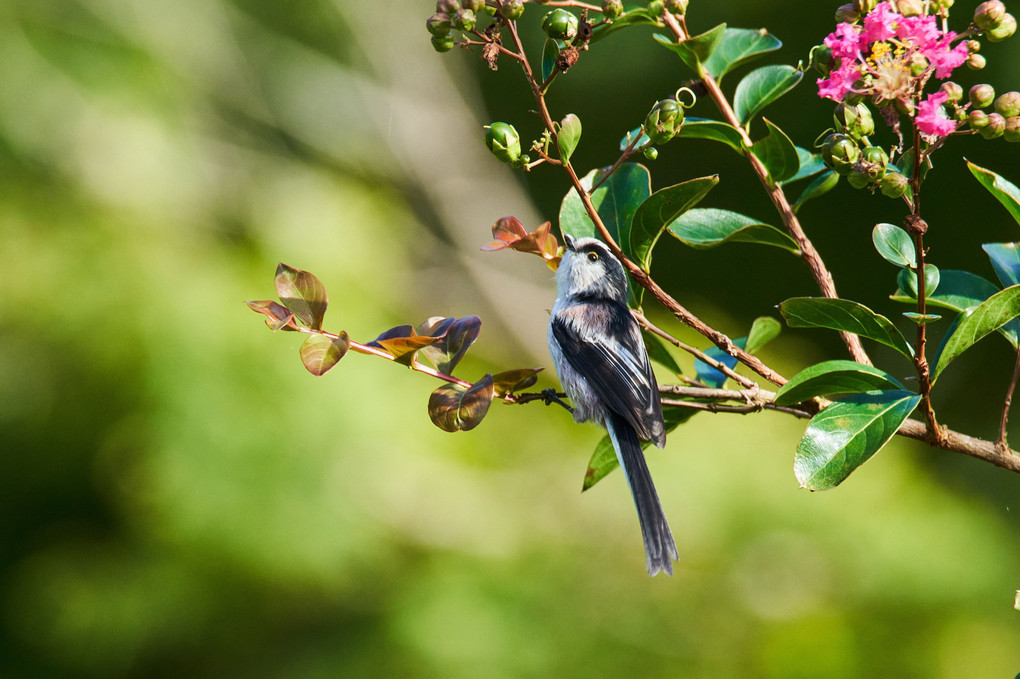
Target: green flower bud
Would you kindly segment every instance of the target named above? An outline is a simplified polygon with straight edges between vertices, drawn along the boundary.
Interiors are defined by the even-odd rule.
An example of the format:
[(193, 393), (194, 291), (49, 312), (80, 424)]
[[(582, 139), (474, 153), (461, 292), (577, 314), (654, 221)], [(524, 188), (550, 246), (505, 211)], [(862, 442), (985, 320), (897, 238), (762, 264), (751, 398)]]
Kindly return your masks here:
[(654, 0), (648, 3), (647, 11), (653, 18), (658, 17), (663, 13), (664, 9), (664, 4), (663, 0)]
[(915, 77), (919, 77), (929, 68), (930, 64), (929, 59), (918, 53), (914, 53), (909, 59), (908, 63), (911, 74)]
[(970, 53), (975, 53), (980, 51), (981, 47), (981, 43), (978, 40), (972, 39), (967, 41), (967, 48)]
[(861, 153), (861, 159), (858, 164), (871, 182), (877, 181), (885, 176), (889, 159), (887, 154), (882, 148), (873, 146), (864, 148)]
[(896, 6), (900, 14), (906, 17), (920, 16), (923, 12), (924, 8), (921, 0), (896, 0)]
[(525, 7), (524, 4), (524, 0), (504, 0), (499, 10), (500, 14), (506, 19), (511, 20), (517, 20), (523, 15)]
[(958, 84), (951, 81), (947, 81), (942, 84), (941, 89), (948, 97), (949, 102), (959, 102), (963, 97), (963, 88)]
[(485, 128), (487, 130), (485, 140), (487, 146), (494, 155), (503, 162), (513, 162), (521, 156), (521, 150), (520, 137), (515, 128), (511, 125), (501, 122), (495, 122)]
[(902, 174), (896, 172), (894, 173), (887, 173), (882, 179), (879, 184), (879, 188), (882, 194), (891, 198), (896, 198), (902, 196), (906, 191), (909, 185), (908, 179)]
[(446, 35), (433, 35), (431, 39), (432, 46), (437, 52), (442, 53), (450, 51), (454, 46), (454, 38), (448, 34)]
[(563, 9), (557, 9), (548, 13), (544, 18), (542, 23), (542, 27), (545, 33), (551, 38), (561, 40), (571, 40), (576, 36), (578, 27), (578, 21), (577, 17), (568, 11)]
[(837, 131), (844, 133), (855, 140), (859, 140), (874, 133), (875, 128), (872, 115), (866, 104), (849, 105), (845, 103), (839, 103), (836, 108), (834, 115), (834, 120)]
[(469, 9), (460, 9), (455, 12), (451, 21), (456, 29), (468, 32), (473, 30), (476, 24), (476, 18), (474, 12)]
[(859, 13), (853, 4), (848, 3), (838, 7), (835, 13), (835, 19), (837, 23), (855, 23), (861, 18)]
[(681, 16), (685, 15), (688, 4), (688, 0), (665, 0), (664, 5), (665, 9), (669, 11), (672, 14)]
[(835, 59), (830, 48), (823, 45), (815, 45), (811, 50), (809, 55), (810, 65), (813, 68), (824, 77), (827, 77), (835, 66)]
[(1020, 114), (1020, 92), (1014, 91), (1010, 91), (1001, 95), (994, 101), (994, 110), (1006, 118), (1014, 117)]
[(868, 186), (872, 183), (868, 176), (865, 172), (853, 169), (845, 175), (850, 186), (856, 189), (862, 189)]
[(1020, 116), (1014, 116), (1006, 119), (1005, 124), (1003, 138), (1008, 142), (1016, 142), (1020, 141)]
[(614, 20), (622, 14), (624, 10), (622, 0), (604, 0), (602, 6), (603, 16), (610, 21)]
[(935, 11), (937, 13), (948, 11), (954, 4), (954, 0), (933, 0), (932, 7)]
[(449, 15), (454, 14), (457, 10), (461, 9), (461, 3), (457, 0), (438, 0), (436, 4), (436, 12), (443, 13)]
[(685, 117), (684, 110), (675, 99), (666, 99), (656, 103), (647, 115), (643, 125), (643, 131), (649, 138), (652, 144), (659, 145), (667, 143), (679, 132)]
[(980, 70), (984, 68), (986, 64), (986, 60), (984, 56), (976, 53), (970, 53), (964, 64), (971, 70)]
[(980, 28), (984, 30), (990, 29), (998, 25), (1007, 11), (1004, 5), (1000, 0), (989, 0), (978, 5), (974, 12), (973, 21)]
[(996, 113), (992, 113), (988, 115), (987, 124), (979, 130), (979, 134), (985, 139), (993, 139), (1004, 135), (1005, 127), (1005, 118), (1000, 114)]
[(874, 9), (877, 3), (877, 0), (853, 0), (853, 5), (854, 7), (860, 15), (865, 15)]
[(821, 152), (825, 164), (839, 174), (846, 175), (850, 173), (855, 163), (859, 160), (861, 153), (859, 148), (851, 138), (844, 134), (835, 133), (828, 135), (822, 144)]
[(646, 159), (651, 160), (655, 160), (658, 155), (658, 150), (654, 147), (648, 146), (643, 149), (643, 154)]
[(984, 111), (978, 110), (971, 110), (968, 116), (968, 123), (970, 128), (976, 131), (984, 127), (988, 124), (988, 116)]
[(989, 84), (978, 84), (971, 87), (968, 94), (970, 102), (977, 108), (986, 108), (991, 105), (995, 97), (995, 89)]
[(1012, 14), (1006, 13), (999, 24), (986, 32), (987, 39), (992, 42), (999, 42), (1012, 36), (1017, 31), (1017, 23), (1016, 19)]
[(485, 0), (461, 0), (461, 4), (463, 9), (468, 9), (477, 14), (482, 11), (486, 5)]
[(893, 105), (897, 112), (908, 117), (913, 117), (915, 112), (915, 106), (912, 100), (894, 99)]
[(431, 35), (441, 37), (448, 34), (451, 27), (451, 23), (448, 15), (437, 12), (428, 18), (426, 24), (427, 29)]

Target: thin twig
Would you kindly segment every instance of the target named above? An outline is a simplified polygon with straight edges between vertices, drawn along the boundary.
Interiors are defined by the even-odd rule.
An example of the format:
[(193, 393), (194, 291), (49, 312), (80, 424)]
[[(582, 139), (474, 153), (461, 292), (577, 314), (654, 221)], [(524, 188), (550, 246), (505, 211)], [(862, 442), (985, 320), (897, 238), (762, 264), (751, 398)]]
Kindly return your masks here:
[(1012, 398), (1020, 373), (1020, 350), (1018, 350), (1017, 358), (1009, 387), (1004, 402), (1000, 422), (999, 435), (997, 443), (1000, 450), (1008, 450), (1007, 435), (1007, 429), (1008, 415), (1011, 405)]

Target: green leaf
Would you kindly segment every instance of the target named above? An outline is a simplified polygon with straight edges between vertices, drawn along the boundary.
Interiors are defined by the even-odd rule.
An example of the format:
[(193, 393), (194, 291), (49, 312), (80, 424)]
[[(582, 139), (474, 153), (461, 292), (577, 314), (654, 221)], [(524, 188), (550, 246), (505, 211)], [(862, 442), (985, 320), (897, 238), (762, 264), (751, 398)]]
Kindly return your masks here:
[(540, 367), (532, 369), (517, 369), (502, 372), (492, 376), (495, 395), (499, 397), (515, 393), (533, 386), (537, 381), (537, 376), (544, 368)]
[(1020, 283), (1020, 243), (1015, 242), (1011, 243), (991, 243), (983, 244), (982, 248), (988, 256), (997, 276), (1004, 287), (1009, 287)]
[(795, 454), (794, 471), (801, 486), (810, 490), (822, 490), (836, 487), (852, 472), (869, 459), (888, 442), (920, 401), (920, 396), (907, 391), (893, 390), (870, 392), (851, 396), (840, 402), (833, 403), (812, 418)]
[(902, 315), (918, 325), (926, 324), (940, 320), (943, 316), (935, 314), (922, 314), (914, 312), (903, 312)]
[[(619, 466), (615, 451), (609, 436), (605, 435), (598, 443), (588, 464), (582, 487), (582, 492), (588, 490)], [(692, 408), (676, 407), (664, 407), (663, 413), (666, 432), (669, 433), (699, 412), (698, 410)], [(643, 450), (650, 446), (650, 442), (644, 440), (641, 444)]]
[(778, 391), (775, 401), (776, 406), (790, 406), (820, 396), (866, 392), (880, 390), (905, 390), (902, 384), (886, 372), (874, 367), (847, 360), (830, 360), (809, 367), (799, 372)]
[(781, 333), (782, 327), (779, 321), (771, 317), (766, 316), (762, 316), (755, 319), (748, 334), (746, 342), (746, 350), (750, 353), (754, 353), (763, 347), (777, 337)]
[(778, 183), (793, 177), (799, 170), (800, 162), (796, 147), (786, 134), (779, 128), (766, 119), (763, 119), (768, 129), (768, 134), (763, 138), (755, 142), (752, 146), (752, 151), (765, 166), (772, 181)]
[(771, 65), (756, 69), (743, 78), (736, 88), (733, 104), (736, 115), (741, 124), (746, 125), (752, 117), (796, 86), (803, 77), (803, 72), (787, 65)]
[[(940, 282), (936, 293), (928, 297), (927, 304), (959, 312), (978, 305), (999, 291), (995, 285), (978, 275), (963, 270), (942, 270), (940, 274)], [(1016, 349), (1020, 333), (1020, 320), (1014, 320), (997, 329)], [(908, 292), (902, 286), (891, 296), (892, 300), (916, 305), (916, 291)]]
[(542, 84), (548, 79), (555, 69), (555, 61), (564, 45), (566, 44), (548, 37), (544, 44), (540, 67), (541, 79)]
[[(930, 300), (932, 296), (937, 290), (940, 283), (941, 274), (938, 268), (934, 264), (925, 263), (925, 297)], [(916, 272), (910, 269), (901, 269), (897, 277), (897, 282), (899, 287), (908, 291), (912, 298), (916, 300), (918, 292)]]
[(577, 116), (571, 113), (566, 115), (561, 122), (557, 135), (557, 141), (561, 161), (567, 161), (574, 151), (581, 137), (581, 122)]
[(321, 325), (328, 302), (327, 293), (322, 283), (315, 276), (308, 272), (293, 268), (281, 262), (278, 266), (275, 277), (275, 288), (281, 301), (303, 324), (312, 329), (321, 329)]
[(798, 156), (799, 164), (799, 169), (793, 176), (783, 182), (786, 185), (828, 170), (820, 154), (811, 152), (800, 147), (795, 147)]
[(744, 148), (743, 138), (738, 130), (729, 124), (711, 119), (688, 116), (685, 120), (677, 136), (679, 138), (695, 138), (706, 139), (723, 143), (739, 153), (743, 152)]
[(770, 34), (764, 29), (726, 28), (721, 40), (708, 59), (704, 61), (705, 69), (714, 76), (717, 81), (721, 82), (724, 75), (741, 65), (757, 58), (769, 52), (779, 49), (782, 45), (781, 41)]
[(975, 177), (995, 198), (999, 200), (1016, 221), (1020, 225), (1020, 189), (1014, 184), (994, 172), (986, 169), (967, 161), (967, 166)]
[(651, 265), (652, 250), (665, 228), (678, 217), (702, 200), (707, 193), (719, 183), (718, 174), (690, 180), (656, 191), (640, 204), (634, 215), (631, 226), (629, 251), (633, 260), (647, 272)]
[(678, 376), (682, 374), (682, 370), (673, 355), (668, 349), (664, 340), (656, 335), (643, 330), (643, 335), (647, 351), (650, 359), (658, 363), (668, 369), (673, 375)]
[(947, 365), (985, 336), (1020, 315), (1020, 284), (1000, 291), (979, 304), (964, 311), (958, 321), (954, 330), (944, 339), (932, 372), (932, 383), (936, 380)]
[[(651, 183), (649, 171), (643, 165), (636, 163), (624, 163), (590, 195), (591, 201), (610, 234), (630, 258), (630, 226), (637, 209), (651, 194)], [(582, 200), (574, 190), (570, 190), (562, 201), (559, 216), (561, 233), (577, 237), (597, 237), (594, 224), (586, 213)], [(605, 176), (604, 170), (594, 170), (581, 179), (582, 187), (587, 191)]]
[(808, 201), (821, 196), (833, 189), (838, 184), (839, 176), (831, 170), (827, 170), (821, 174), (804, 189), (794, 204), (793, 207), (795, 213)]
[(436, 426), (448, 432), (467, 431), (476, 427), (486, 414), (494, 397), (493, 375), (487, 374), (469, 389), (457, 384), (446, 384), (438, 388), (431, 394), (428, 405), (428, 410), (430, 418)]
[(347, 332), (341, 332), (337, 338), (332, 338), (324, 334), (317, 333), (309, 335), (300, 348), (300, 356), (303, 364), (310, 373), (318, 377), (330, 370), (348, 351), (350, 344)]
[(633, 26), (644, 25), (659, 25), (657, 19), (649, 14), (646, 8), (636, 8), (626, 10), (625, 14), (615, 20), (611, 23), (595, 27), (593, 31), (591, 42), (596, 42), (606, 37), (617, 30)]
[(668, 232), (691, 247), (704, 249), (717, 246), (727, 242), (743, 242), (763, 244), (781, 248), (796, 254), (799, 253), (796, 243), (790, 236), (772, 226), (760, 222), (744, 215), (726, 210), (711, 208), (695, 208), (682, 215), (668, 227)]
[(780, 304), (780, 310), (790, 327), (823, 328), (849, 332), (875, 341), (895, 349), (908, 358), (912, 358), (913, 351), (903, 336), (888, 318), (876, 313), (865, 306), (849, 300), (818, 297), (798, 297), (789, 299)]
[(707, 61), (722, 39), (726, 28), (726, 24), (720, 24), (698, 36), (693, 36), (681, 43), (674, 42), (672, 38), (659, 34), (653, 34), (653, 38), (663, 46), (678, 54), (687, 66), (699, 74), (702, 72), (702, 65)]
[(887, 261), (896, 266), (903, 267), (916, 267), (916, 250), (912, 239), (908, 233), (900, 227), (886, 223), (879, 223), (873, 229), (872, 236), (873, 244), (880, 255)]

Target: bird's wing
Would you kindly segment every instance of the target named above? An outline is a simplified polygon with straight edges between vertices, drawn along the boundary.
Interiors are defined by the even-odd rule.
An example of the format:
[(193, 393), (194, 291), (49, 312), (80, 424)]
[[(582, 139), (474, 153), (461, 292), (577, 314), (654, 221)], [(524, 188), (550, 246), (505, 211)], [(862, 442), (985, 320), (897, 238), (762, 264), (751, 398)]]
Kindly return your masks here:
[[(554, 316), (551, 320), (552, 333), (566, 359), (577, 373), (583, 376), (604, 405), (627, 420), (641, 439), (651, 440), (661, 447), (666, 440), (657, 383), (640, 334), (640, 330), (625, 306), (619, 304), (619, 309), (611, 308), (611, 303), (588, 303), (573, 306)], [(579, 322), (583, 315), (585, 323)]]

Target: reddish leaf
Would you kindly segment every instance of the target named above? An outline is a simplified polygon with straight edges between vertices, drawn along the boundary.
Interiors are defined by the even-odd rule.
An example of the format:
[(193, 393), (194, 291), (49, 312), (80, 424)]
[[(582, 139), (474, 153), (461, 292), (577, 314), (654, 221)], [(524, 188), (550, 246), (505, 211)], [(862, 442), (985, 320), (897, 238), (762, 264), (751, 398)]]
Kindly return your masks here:
[(545, 222), (530, 233), (526, 233), (522, 225), (516, 218), (507, 217), (498, 221), (493, 228), (493, 234), (496, 239), (481, 249), (489, 251), (510, 248), (520, 252), (535, 254), (541, 257), (551, 264), (558, 264), (559, 243), (551, 231), (551, 222)]
[(450, 432), (471, 430), (479, 424), (486, 414), (494, 397), (493, 380), (492, 375), (487, 374), (469, 389), (456, 384), (445, 384), (434, 391), (430, 397), (428, 407), (430, 419), (441, 429)]
[(317, 377), (322, 375), (333, 367), (346, 353), (350, 345), (349, 338), (347, 332), (341, 332), (338, 338), (333, 338), (326, 335), (317, 333), (309, 335), (300, 348), (300, 354), (302, 362), (307, 370)]
[(527, 235), (522, 223), (514, 217), (508, 216), (498, 220), (492, 228), (492, 233), (495, 240), (480, 249), (488, 251), (499, 250), (509, 247), (514, 243)]
[(465, 354), (470, 346), (479, 336), (481, 321), (477, 316), (469, 316), (461, 319), (444, 319), (437, 323), (431, 335), (438, 335), (441, 330), (442, 335), (437, 342), (428, 347), (424, 348), (423, 352), (439, 371), (449, 375)]
[(382, 349), (389, 353), (399, 362), (406, 365), (410, 365), (415, 352), (440, 340), (441, 338), (418, 335), (410, 325), (401, 325), (386, 331), (367, 345)]
[(518, 369), (502, 372), (493, 376), (494, 388), (495, 394), (500, 397), (517, 392), (521, 390), (529, 388), (537, 382), (538, 373), (545, 368), (540, 367), (533, 369)]
[(310, 328), (315, 329), (321, 329), (322, 320), (328, 304), (328, 296), (322, 283), (311, 273), (293, 268), (285, 264), (279, 263), (275, 279), (275, 287), (281, 300), (297, 317), (300, 321)]
[(415, 330), (419, 335), (437, 337), (443, 336), (456, 319), (452, 317), (437, 317), (428, 318), (417, 326)]
[(294, 314), (288, 309), (282, 305), (274, 301), (266, 300), (260, 301), (247, 301), (246, 304), (253, 310), (266, 316), (265, 322), (274, 332), (281, 329), (289, 331), (298, 330)]

